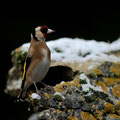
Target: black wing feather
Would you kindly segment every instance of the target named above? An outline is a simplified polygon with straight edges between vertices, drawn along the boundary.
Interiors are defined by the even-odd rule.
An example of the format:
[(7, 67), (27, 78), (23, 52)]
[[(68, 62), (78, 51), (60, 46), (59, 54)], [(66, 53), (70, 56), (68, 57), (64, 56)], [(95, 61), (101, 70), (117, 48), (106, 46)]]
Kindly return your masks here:
[(31, 57), (29, 56), (27, 56), (24, 64), (24, 70), (22, 80), (22, 84), (21, 88), (23, 91), (25, 82), (26, 77), (26, 73), (28, 69), (31, 62)]

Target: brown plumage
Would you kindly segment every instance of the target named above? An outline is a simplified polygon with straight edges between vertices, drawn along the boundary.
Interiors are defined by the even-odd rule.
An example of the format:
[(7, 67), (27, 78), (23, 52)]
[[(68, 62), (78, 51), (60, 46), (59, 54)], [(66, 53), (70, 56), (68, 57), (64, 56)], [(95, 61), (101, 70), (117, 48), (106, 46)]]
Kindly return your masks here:
[(48, 33), (54, 32), (54, 31), (45, 26), (43, 26), (39, 27), (35, 28), (35, 29), (31, 35), (31, 40), (30, 47), (28, 51), (28, 52), (24, 66), (23, 80), (21, 89), (22, 89), (21, 93), (19, 97), (24, 98), (26, 94), (27, 89), (33, 84), (35, 85), (36, 91), (38, 94), (38, 89), (36, 85), (36, 83), (41, 81), (42, 80), (43, 80), (47, 73), (49, 69), (50, 61), (50, 51), (47, 45), (46, 44), (45, 40)]

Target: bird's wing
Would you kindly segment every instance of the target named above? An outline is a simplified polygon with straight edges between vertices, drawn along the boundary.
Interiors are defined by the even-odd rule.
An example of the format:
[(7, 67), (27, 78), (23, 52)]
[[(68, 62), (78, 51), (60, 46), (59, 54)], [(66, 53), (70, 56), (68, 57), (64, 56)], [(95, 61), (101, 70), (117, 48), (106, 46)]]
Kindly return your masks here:
[(26, 73), (30, 65), (31, 61), (31, 56), (29, 55), (27, 55), (24, 65), (24, 70), (22, 78), (22, 84), (21, 88), (23, 91), (25, 82), (26, 77)]

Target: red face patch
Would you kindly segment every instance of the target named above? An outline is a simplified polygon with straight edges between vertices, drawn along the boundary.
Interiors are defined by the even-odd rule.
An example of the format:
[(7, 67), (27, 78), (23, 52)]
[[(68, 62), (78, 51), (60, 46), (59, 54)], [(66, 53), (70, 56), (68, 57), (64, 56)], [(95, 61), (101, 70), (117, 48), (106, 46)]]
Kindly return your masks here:
[(44, 37), (48, 36), (47, 35), (48, 27), (44, 25), (45, 26), (40, 27), (40, 31), (42, 32)]

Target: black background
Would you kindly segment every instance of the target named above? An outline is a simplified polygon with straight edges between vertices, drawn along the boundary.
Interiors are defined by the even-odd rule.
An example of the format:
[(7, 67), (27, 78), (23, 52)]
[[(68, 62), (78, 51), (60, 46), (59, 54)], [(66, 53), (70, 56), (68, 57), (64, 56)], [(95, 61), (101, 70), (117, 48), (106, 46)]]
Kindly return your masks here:
[(4, 63), (4, 67), (2, 69), (0, 81), (1, 98), (1, 102), (3, 106), (2, 112), (4, 112), (9, 120), (19, 120), (24, 119), (26, 120), (28, 116), (31, 113), (26, 110), (27, 106), (26, 104), (16, 103), (14, 103), (12, 99), (7, 95), (4, 94), (3, 90), (5, 87), (6, 82), (6, 78), (5, 77), (8, 71), (11, 67), (12, 66), (10, 53), (14, 49), (22, 44), (30, 41), (30, 35), (33, 28), (38, 26), (39, 25), (46, 25), (50, 28), (55, 30), (56, 32), (50, 35), (47, 39), (48, 40), (53, 40), (57, 39), (61, 37), (70, 37), (74, 38), (77, 37), (82, 38), (88, 40), (94, 39), (98, 41), (102, 41), (111, 42), (119, 38), (120, 34), (120, 15), (119, 4), (114, 2), (102, 3), (96, 2), (90, 3), (92, 2), (83, 3), (79, 1), (78, 3), (74, 3), (75, 1), (64, 3), (59, 2), (50, 4), (45, 1), (45, 3), (37, 4), (32, 4), (34, 3), (28, 4), (21, 3), (13, 4), (7, 4), (6, 10), (3, 14), (4, 22), (3, 36), (1, 44), (1, 51), (3, 51), (2, 60), (2, 67)]

